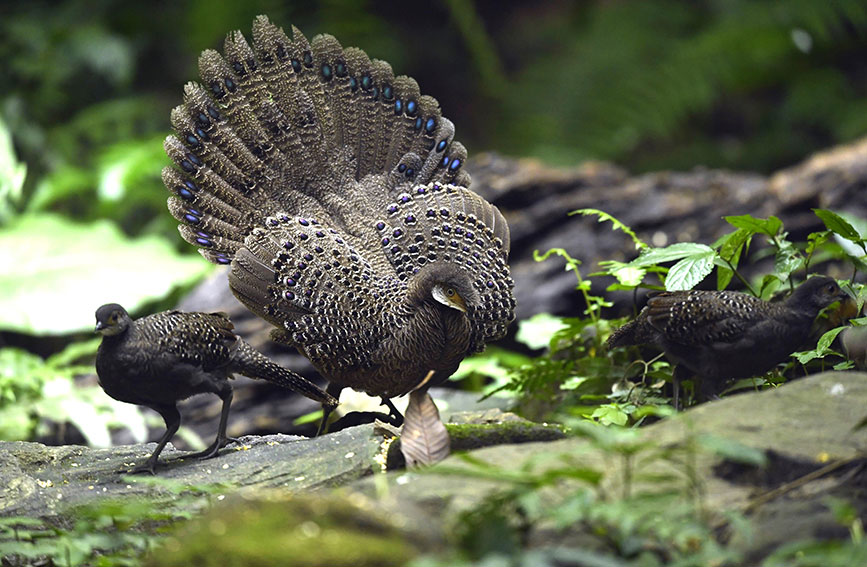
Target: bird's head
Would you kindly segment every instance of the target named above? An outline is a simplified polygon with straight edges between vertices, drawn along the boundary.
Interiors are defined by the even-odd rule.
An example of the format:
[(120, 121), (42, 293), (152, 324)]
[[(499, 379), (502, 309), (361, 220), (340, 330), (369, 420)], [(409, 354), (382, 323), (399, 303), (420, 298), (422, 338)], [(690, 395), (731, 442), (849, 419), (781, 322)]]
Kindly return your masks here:
[(828, 313), (838, 315), (842, 318), (849, 316), (851, 311), (856, 310), (853, 298), (844, 290), (838, 284), (835, 279), (825, 276), (815, 276), (808, 279), (797, 288), (789, 299), (788, 303), (801, 309), (806, 309), (816, 314), (829, 308)]
[(480, 301), (479, 293), (473, 286), (469, 275), (462, 269), (454, 264), (440, 263), (431, 263), (420, 271), (410, 282), (408, 294), (410, 302), (417, 307), (424, 305), (432, 306), (442, 309), (453, 310), (469, 316)]
[(119, 304), (112, 303), (101, 306), (97, 309), (95, 314), (96, 320), (95, 332), (105, 336), (113, 336), (125, 332), (128, 328), (131, 320), (125, 309)]

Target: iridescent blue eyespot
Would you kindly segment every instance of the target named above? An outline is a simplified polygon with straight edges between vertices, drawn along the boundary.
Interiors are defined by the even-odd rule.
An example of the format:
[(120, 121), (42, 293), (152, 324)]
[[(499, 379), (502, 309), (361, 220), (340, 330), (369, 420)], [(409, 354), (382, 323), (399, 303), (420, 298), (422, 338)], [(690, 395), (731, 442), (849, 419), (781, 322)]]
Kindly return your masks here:
[(394, 113), (397, 115), (401, 114), (403, 110), (403, 102), (399, 98), (395, 100), (394, 107)]
[(304, 65), (310, 68), (313, 64), (313, 60), (312, 55), (310, 51), (306, 51), (303, 56)]
[(461, 165), (461, 160), (456, 158), (452, 162), (449, 168), (452, 171), (456, 171)]
[(450, 160), (449, 156), (444, 156), (443, 160), (441, 162), (441, 166), (446, 167), (449, 165), (450, 161)]
[(422, 186), (421, 186), (417, 188), (417, 193), (420, 194), (425, 194), (427, 190), (426, 187)]
[(303, 218), (299, 218), (298, 222), (299, 222), (300, 225), (305, 226), (309, 226), (309, 221)]
[(405, 219), (405, 223), (410, 224), (415, 223), (416, 221), (416, 219), (414, 215), (408, 215)]
[(191, 172), (195, 171), (195, 167), (187, 160), (183, 160), (180, 162), (180, 166), (186, 171), (191, 173)]
[(195, 131), (196, 135), (204, 141), (206, 142), (210, 139), (208, 135), (205, 131), (200, 128), (196, 128)]
[(385, 246), (389, 245), (390, 243), (390, 239), (386, 237), (382, 239), (382, 245)]
[(303, 257), (304, 259), (308, 261), (308, 262), (313, 260), (313, 255), (309, 253), (305, 253)]
[(193, 200), (194, 196), (190, 191), (185, 188), (181, 187), (178, 187), (177, 190), (179, 196), (183, 199), (187, 201)]
[(436, 149), (437, 152), (442, 152), (445, 148), (448, 142), (444, 139), (437, 144)]
[(433, 118), (428, 118), (426, 122), (425, 123), (425, 131), (429, 133), (433, 132), (435, 130), (436, 126), (436, 120)]
[(302, 69), (301, 65), (299, 60), (293, 58), (291, 61), (291, 64), (295, 73), (300, 73)]
[(196, 238), (196, 242), (200, 245), (205, 247), (209, 247), (213, 246), (213, 244), (209, 239), (200, 237)]
[(402, 195), (399, 200), (402, 202), (400, 203), (407, 203), (412, 199), (407, 195)]
[(393, 89), (391, 85), (387, 84), (385, 86), (384, 84), (382, 91), (383, 99), (389, 101), (393, 98)]
[(403, 231), (402, 230), (398, 228), (393, 231), (393, 236), (396, 238), (398, 238), (402, 236), (403, 235)]
[(388, 212), (392, 214), (397, 212), (398, 210), (398, 206), (395, 204), (391, 204), (387, 209)]
[(224, 79), (224, 83), (226, 87), (230, 92), (234, 92), (236, 89), (236, 84), (231, 78), (227, 77)]
[(372, 98), (373, 100), (377, 100), (379, 95), (379, 91), (378, 87), (374, 86), (372, 90)]
[(377, 230), (382, 230), (386, 227), (385, 223), (380, 221), (375, 225)]
[(308, 235), (306, 233), (302, 233), (299, 235), (299, 239), (303, 241), (307, 240), (308, 239)]
[(187, 213), (184, 215), (184, 219), (188, 222), (192, 224), (198, 224), (201, 222), (201, 218), (191, 213)]
[(491, 288), (495, 287), (495, 286), (494, 282), (489, 280), (489, 281), (486, 282), (486, 286), (489, 288)]
[(192, 191), (198, 191), (198, 187), (192, 181), (188, 180), (184, 180), (184, 182), (183, 182), (186, 187)]
[(330, 81), (332, 77), (332, 69), (330, 65), (326, 63), (322, 63), (321, 72), (322, 76), (326, 81)]
[(294, 286), (296, 285), (296, 281), (292, 278), (286, 278), (285, 280), (285, 284), (288, 286)]
[(416, 130), (421, 130), (423, 123), (423, 121), (421, 117), (417, 117), (415, 121), (414, 128)]
[(371, 87), (373, 83), (372, 82), (372, 78), (368, 75), (366, 74), (362, 76), (361, 81), (361, 85), (363, 90), (369, 90)]
[(415, 176), (415, 170), (412, 168), (408, 168), (405, 175), (406, 177), (411, 179), (412, 178)]
[(293, 242), (289, 241), (285, 241), (283, 245), (284, 249), (289, 250), (291, 250), (294, 246), (295, 245)]
[(320, 238), (325, 236), (325, 234), (324, 232), (320, 230), (321, 231), (316, 231), (315, 235)]
[(213, 118), (213, 119), (218, 120), (220, 119), (220, 115), (216, 108), (212, 106), (208, 106), (207, 109), (208, 114)]
[(338, 61), (335, 67), (335, 72), (338, 77), (342, 77), (346, 76), (347, 72), (346, 64), (342, 61)]
[(200, 141), (195, 136), (191, 134), (187, 134), (186, 139), (187, 143), (193, 147), (197, 147), (201, 145)]
[(417, 110), (417, 102), (414, 100), (410, 100), (406, 102), (406, 112), (408, 116), (414, 116)]
[(324, 252), (324, 249), (320, 246), (317, 245), (314, 249), (314, 251), (318, 254), (320, 254)]
[(356, 78), (354, 77), (350, 77), (350, 82), (349, 80), (351, 91), (356, 91), (358, 87), (358, 82)]
[(284, 292), (284, 298), (291, 301), (295, 299), (295, 295), (294, 292), (288, 290)]
[(227, 257), (223, 256), (217, 256), (216, 259), (217, 263), (225, 265), (230, 263), (230, 261)]
[(397, 168), (400, 173), (403, 173), (407, 168), (406, 164), (400, 163), (402, 164), (399, 164), (398, 168)]

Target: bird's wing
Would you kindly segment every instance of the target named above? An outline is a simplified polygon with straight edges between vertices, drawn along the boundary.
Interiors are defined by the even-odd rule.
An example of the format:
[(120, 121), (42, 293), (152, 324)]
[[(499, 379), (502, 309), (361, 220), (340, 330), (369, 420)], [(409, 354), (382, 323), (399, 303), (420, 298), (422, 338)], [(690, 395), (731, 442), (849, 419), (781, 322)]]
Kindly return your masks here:
[(669, 340), (680, 343), (698, 345), (735, 342), (741, 339), (747, 329), (766, 318), (766, 304), (757, 298), (737, 292), (709, 292), (696, 290), (683, 292), (663, 292), (651, 298), (648, 302), (648, 321)]

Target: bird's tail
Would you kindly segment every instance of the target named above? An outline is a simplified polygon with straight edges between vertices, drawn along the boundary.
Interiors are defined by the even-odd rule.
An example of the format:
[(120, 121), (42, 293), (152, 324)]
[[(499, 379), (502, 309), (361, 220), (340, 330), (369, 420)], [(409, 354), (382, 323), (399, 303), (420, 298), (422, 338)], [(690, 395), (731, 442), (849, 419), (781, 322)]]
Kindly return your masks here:
[(202, 83), (186, 84), (183, 104), (172, 111), (171, 120), (176, 133), (165, 140), (165, 150), (176, 166), (163, 169), (163, 180), (171, 194), (168, 207), (180, 224), (181, 235), (213, 263), (229, 264), (255, 226), (267, 228), (268, 217), (304, 216), (351, 233), (358, 232), (352, 214), (368, 201), (388, 203), (408, 187), (435, 181), (469, 186), (470, 178), (462, 169), (467, 149), (454, 139), (454, 125), (442, 116), (436, 99), (420, 94), (418, 85), (411, 77), (394, 76), (388, 63), (371, 59), (358, 48), (343, 48), (333, 36), (319, 35), (310, 42), (293, 26), (291, 38), (262, 15), (253, 22), (252, 45), (238, 32), (229, 33), (222, 53), (206, 49), (198, 59)]
[(237, 371), (242, 374), (251, 378), (265, 380), (301, 394), (322, 404), (327, 407), (332, 408), (338, 406), (338, 400), (305, 378), (273, 362), (244, 341), (240, 339), (236, 359), (238, 366)]

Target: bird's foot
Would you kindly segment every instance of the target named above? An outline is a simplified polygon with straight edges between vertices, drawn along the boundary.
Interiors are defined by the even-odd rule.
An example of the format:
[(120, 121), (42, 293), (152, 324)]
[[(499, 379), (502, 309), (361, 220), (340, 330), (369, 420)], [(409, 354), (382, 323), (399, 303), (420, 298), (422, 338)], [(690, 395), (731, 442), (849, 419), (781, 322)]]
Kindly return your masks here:
[(190, 454), (184, 456), (184, 458), (188, 458), (207, 459), (216, 457), (219, 451), (230, 443), (240, 443), (240, 439), (229, 437), (218, 437), (211, 446), (202, 451)]
[(122, 470), (118, 472), (125, 474), (135, 474), (148, 473), (151, 475), (155, 475), (156, 460), (148, 459), (148, 460), (138, 465), (127, 471)]

